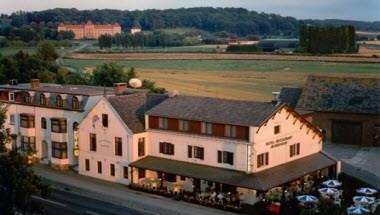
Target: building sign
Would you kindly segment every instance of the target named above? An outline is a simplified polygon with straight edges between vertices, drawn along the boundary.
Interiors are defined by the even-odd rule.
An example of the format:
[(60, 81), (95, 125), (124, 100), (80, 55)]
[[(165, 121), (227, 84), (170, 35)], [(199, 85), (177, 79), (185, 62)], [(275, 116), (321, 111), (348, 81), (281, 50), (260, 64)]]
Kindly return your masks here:
[(266, 145), (272, 147), (270, 148), (274, 148), (285, 145), (288, 143), (288, 139), (289, 141), (292, 137), (293, 136), (290, 136), (282, 138), (272, 141), (266, 142)]
[(78, 131), (74, 131), (74, 155), (75, 157), (79, 157), (79, 133)]

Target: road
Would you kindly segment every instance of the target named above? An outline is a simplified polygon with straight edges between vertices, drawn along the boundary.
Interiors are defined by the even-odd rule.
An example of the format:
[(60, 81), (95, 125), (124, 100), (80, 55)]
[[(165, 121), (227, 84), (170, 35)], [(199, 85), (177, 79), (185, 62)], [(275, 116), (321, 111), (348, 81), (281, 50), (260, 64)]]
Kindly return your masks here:
[(44, 206), (45, 214), (48, 215), (117, 215), (121, 214), (126, 215), (143, 215), (144, 213), (128, 208), (101, 201), (87, 197), (81, 196), (68, 191), (57, 190), (53, 190), (51, 194), (47, 199), (43, 199), (39, 197), (33, 197), (33, 200), (42, 203)]

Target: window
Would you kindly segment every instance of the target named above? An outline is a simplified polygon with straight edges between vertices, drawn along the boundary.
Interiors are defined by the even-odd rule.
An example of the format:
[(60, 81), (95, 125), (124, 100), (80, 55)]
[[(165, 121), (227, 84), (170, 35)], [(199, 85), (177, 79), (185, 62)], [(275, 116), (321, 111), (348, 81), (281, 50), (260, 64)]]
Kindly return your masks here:
[(47, 102), (46, 101), (46, 96), (44, 94), (40, 94), (40, 105), (41, 105), (45, 106)]
[(143, 169), (139, 168), (138, 171), (138, 177), (139, 179), (144, 178), (145, 178), (145, 169)]
[(89, 137), (90, 139), (90, 151), (95, 151), (97, 150), (96, 139), (96, 134), (90, 133)]
[(65, 142), (52, 142), (52, 153), (54, 158), (62, 159), (66, 159), (68, 157), (67, 152), (67, 143)]
[(61, 96), (59, 95), (57, 95), (56, 98), (56, 107), (63, 107), (63, 100)]
[(99, 161), (97, 163), (97, 169), (99, 174), (103, 173), (102, 172), (102, 163), (103, 162)]
[(115, 176), (115, 165), (114, 164), (110, 164), (110, 174), (111, 176)]
[(188, 158), (192, 158), (193, 156), (193, 146), (189, 145), (188, 146)]
[(118, 137), (115, 137), (115, 155), (118, 156), (122, 156), (122, 138)]
[(218, 159), (218, 163), (224, 163), (228, 164), (233, 165), (234, 161), (234, 154), (231, 152), (226, 151), (222, 151), (218, 150), (218, 154), (217, 155)]
[(205, 148), (201, 147), (194, 146), (194, 158), (197, 158), (203, 160), (204, 158), (204, 149)]
[(106, 127), (107, 129), (108, 125), (108, 114), (102, 114), (102, 123), (103, 127)]
[(267, 152), (265, 153), (259, 154), (257, 157), (257, 167), (259, 168), (263, 166), (265, 166), (269, 164), (269, 153)]
[(174, 144), (169, 143), (165, 142), (160, 142), (159, 145), (159, 152), (163, 154), (172, 155), (174, 155)]
[(179, 130), (182, 131), (188, 131), (189, 129), (189, 124), (187, 120), (179, 120)]
[(274, 134), (279, 134), (280, 132), (280, 126), (278, 125), (274, 127)]
[(72, 109), (79, 109), (80, 108), (79, 99), (75, 96), (73, 96), (72, 99)]
[(200, 159), (203, 160), (204, 158), (204, 148), (202, 147), (188, 145), (188, 158), (192, 158), (194, 154), (194, 158)]
[(24, 128), (34, 128), (35, 126), (35, 122), (34, 117), (33, 115), (21, 114), (20, 117), (20, 126)]
[(159, 121), (159, 128), (163, 129), (167, 129), (168, 127), (168, 119), (166, 118), (161, 118), (160, 116)]
[(15, 94), (13, 93), (9, 93), (9, 101), (15, 101)]
[(13, 124), (11, 125), (15, 124), (15, 116), (16, 115), (12, 114), (10, 116), (10, 124)]
[(145, 154), (145, 138), (139, 138), (138, 141), (138, 156), (144, 156)]
[(85, 159), (85, 169), (86, 171), (90, 171), (90, 160), (89, 159)]
[(201, 127), (201, 131), (204, 135), (205, 134), (211, 135), (213, 133), (212, 124), (213, 123), (202, 122)]
[(298, 143), (290, 145), (290, 157), (292, 157), (300, 154), (300, 143)]
[(236, 126), (230, 125), (225, 125), (225, 136), (228, 137), (236, 137)]
[(22, 150), (28, 152), (32, 152), (33, 154), (36, 150), (35, 138), (34, 136), (28, 137), (30, 136), (21, 136), (21, 142)]
[(31, 102), (31, 97), (29, 93), (24, 93), (23, 100), (24, 98), (24, 103), (30, 104)]
[(123, 168), (123, 177), (126, 179), (128, 179), (128, 168), (129, 167), (125, 166)]
[(47, 125), (46, 120), (45, 118), (41, 118), (41, 127), (42, 129), (46, 129)]
[(67, 131), (67, 123), (66, 119), (51, 119), (51, 131), (57, 133), (66, 133)]

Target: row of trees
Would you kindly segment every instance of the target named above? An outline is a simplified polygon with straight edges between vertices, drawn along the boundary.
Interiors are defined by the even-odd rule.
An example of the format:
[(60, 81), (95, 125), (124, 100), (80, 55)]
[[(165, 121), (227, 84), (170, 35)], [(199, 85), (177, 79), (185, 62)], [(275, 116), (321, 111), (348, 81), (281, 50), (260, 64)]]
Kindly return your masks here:
[(70, 40), (74, 38), (74, 33), (71, 31), (62, 31), (58, 32), (56, 29), (56, 26), (44, 26), (34, 24), (32, 25), (25, 25), (20, 27), (8, 26), (0, 28), (0, 35), (5, 37), (6, 39), (11, 40), (19, 40), (25, 42), (35, 41), (48, 40)]
[(32, 23), (52, 23), (57, 24), (60, 22), (83, 23), (89, 20), (99, 23), (112, 23), (117, 22), (121, 24), (123, 29), (129, 29), (138, 22), (143, 29), (151, 31), (168, 28), (194, 28), (204, 30), (210, 32), (217, 32), (226, 31), (241, 36), (245, 36), (251, 34), (273, 34), (277, 35), (282, 34), (287, 35), (292, 34), (296, 34), (298, 22), (295, 18), (289, 17), (284, 17), (274, 14), (270, 14), (260, 13), (241, 8), (219, 8), (203, 7), (201, 8), (187, 8), (160, 10), (127, 11), (103, 9), (105, 10), (88, 10), (82, 11), (75, 9), (56, 9), (34, 12), (21, 12), (13, 13), (10, 17), (12, 21), (11, 25), (19, 27)]
[(354, 53), (358, 51), (355, 38), (355, 30), (353, 26), (329, 27), (319, 27), (302, 25), (300, 29), (300, 49), (302, 52), (323, 54), (334, 53)]
[[(34, 78), (39, 78), (43, 82), (47, 83), (70, 84), (92, 85), (99, 86), (111, 86), (115, 83), (123, 82), (127, 82), (132, 78), (136, 78), (137, 76), (133, 67), (128, 71), (124, 71), (123, 67), (115, 63), (106, 63), (97, 67), (91, 75), (73, 71), (71, 71), (57, 64), (58, 53), (56, 52), (55, 48), (51, 42), (46, 41), (39, 44), (36, 54), (32, 55), (20, 51), (12, 56), (0, 56), (0, 84), (5, 84), (11, 79), (16, 79), (22, 83), (27, 83)], [(167, 91), (163, 88), (157, 87), (154, 82), (147, 80), (143, 80), (143, 88), (148, 89), (152, 92), (159, 93), (163, 93)]]
[(112, 46), (128, 48), (156, 47), (179, 46), (188, 46), (201, 44), (201, 35), (195, 35), (192, 33), (179, 34), (175, 33), (168, 33), (164, 31), (155, 31), (153, 32), (144, 32), (132, 34), (128, 33), (129, 34), (117, 34), (113, 36), (107, 35), (101, 35), (98, 39), (98, 43), (101, 48), (111, 48)]

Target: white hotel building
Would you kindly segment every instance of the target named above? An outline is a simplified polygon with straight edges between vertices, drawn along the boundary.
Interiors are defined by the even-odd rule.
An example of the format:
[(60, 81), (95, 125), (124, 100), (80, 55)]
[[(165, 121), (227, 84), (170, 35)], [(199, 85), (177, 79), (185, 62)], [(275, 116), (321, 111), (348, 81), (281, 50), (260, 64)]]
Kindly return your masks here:
[[(226, 192), (238, 192), (243, 195), (244, 203), (252, 204), (259, 200), (258, 192), (266, 191), (274, 187), (286, 185), (307, 175), (323, 175), (333, 177), (340, 173), (340, 163), (322, 152), (323, 136), (319, 130), (286, 105), (275, 105), (271, 103), (229, 100), (203, 97), (154, 95), (141, 91), (127, 91), (125, 85), (117, 85), (114, 90), (82, 86), (61, 86), (43, 85), (38, 87), (25, 84), (22, 85), (0, 85), (1, 99), (8, 107), (8, 115), (7, 126), (16, 138), (17, 146), (28, 144), (36, 148), (36, 157), (55, 166), (65, 167), (78, 164), (80, 174), (124, 184), (139, 186), (155, 179), (160, 179), (159, 187), (170, 187), (174, 184), (182, 184), (184, 190), (191, 191), (213, 189)], [(48, 106), (41, 105), (39, 99), (41, 94), (48, 95)], [(58, 94), (64, 99), (63, 107), (56, 107)], [(73, 109), (74, 96), (80, 101), (79, 109)], [(61, 120), (57, 129), (51, 125), (57, 119)], [(79, 152), (79, 158), (74, 156), (74, 148)], [(46, 119), (46, 127), (42, 126), (42, 118)], [(26, 91), (32, 99), (30, 103)]]

